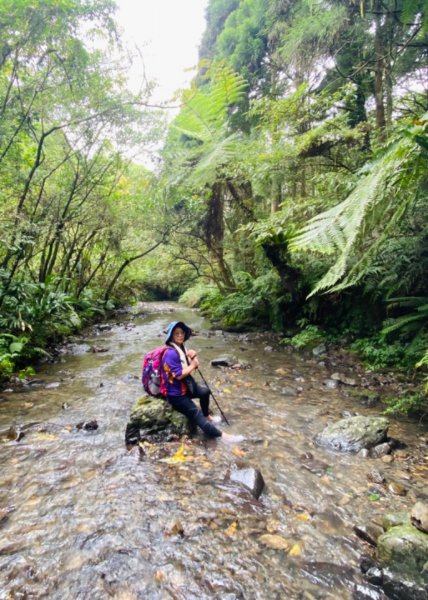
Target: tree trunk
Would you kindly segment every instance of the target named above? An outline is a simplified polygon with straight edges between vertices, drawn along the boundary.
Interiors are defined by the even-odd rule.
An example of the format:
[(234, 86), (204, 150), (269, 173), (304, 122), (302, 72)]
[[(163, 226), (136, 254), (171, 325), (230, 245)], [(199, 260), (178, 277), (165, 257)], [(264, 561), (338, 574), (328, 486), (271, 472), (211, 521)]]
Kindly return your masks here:
[(379, 137), (380, 141), (385, 141), (386, 137), (386, 124), (384, 98), (384, 44), (382, 22), (382, 4), (381, 0), (376, 0), (374, 5), (375, 19), (375, 66), (374, 64), (375, 74), (374, 82), (375, 88), (375, 103), (376, 127), (379, 133)]

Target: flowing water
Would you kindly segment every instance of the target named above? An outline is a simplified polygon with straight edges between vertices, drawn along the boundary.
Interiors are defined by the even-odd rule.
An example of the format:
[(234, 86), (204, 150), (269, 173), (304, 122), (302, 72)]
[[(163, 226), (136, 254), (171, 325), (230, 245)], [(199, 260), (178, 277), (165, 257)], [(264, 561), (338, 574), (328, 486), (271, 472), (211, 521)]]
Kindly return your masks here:
[[(378, 413), (346, 396), (343, 388), (327, 389), (325, 382), (331, 372), (318, 360), (287, 351), (261, 337), (208, 331), (208, 323), (196, 312), (178, 305), (160, 304), (151, 306), (147, 313), (101, 332), (93, 328), (54, 364), (44, 366), (31, 385), (0, 394), (1, 467), (0, 476), (0, 599), (105, 599), (184, 600), (382, 598), (376, 588), (364, 582), (358, 563), (369, 547), (356, 536), (352, 527), (380, 520), (386, 511), (408, 510), (425, 485), (418, 473), (424, 466), (406, 457), (406, 452), (388, 465), (379, 459), (363, 459), (352, 454), (339, 454), (314, 446), (313, 438), (328, 422), (338, 420), (346, 410), (366, 415)], [(172, 319), (182, 319), (200, 333), (189, 344), (199, 352), (202, 370), (230, 423), (229, 432), (244, 434), (248, 439), (238, 446), (203, 439), (202, 435), (184, 443), (172, 442), (164, 446), (127, 449), (124, 442), (125, 428), (133, 403), (142, 393), (139, 377), (142, 355), (162, 341), (161, 332)], [(261, 470), (266, 486), (259, 500), (227, 477), (235, 466), (248, 466)], [(413, 423), (392, 421), (389, 434), (408, 445), (409, 458), (421, 432)], [(252, 365), (246, 370), (221, 370), (209, 366), (210, 359), (227, 352)], [(407, 490), (406, 496), (395, 495), (387, 486), (370, 484), (369, 473), (375, 467)], [(95, 431), (75, 426), (95, 419), (99, 426)], [(178, 453), (185, 458), (167, 463), (163, 459)], [(287, 386), (298, 391), (288, 396)]]

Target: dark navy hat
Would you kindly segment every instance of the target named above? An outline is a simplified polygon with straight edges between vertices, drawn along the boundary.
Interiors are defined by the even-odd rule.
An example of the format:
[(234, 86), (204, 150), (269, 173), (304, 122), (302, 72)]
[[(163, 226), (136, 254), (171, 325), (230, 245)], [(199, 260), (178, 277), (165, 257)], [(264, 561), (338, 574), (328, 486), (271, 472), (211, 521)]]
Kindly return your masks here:
[(187, 325), (180, 321), (173, 321), (168, 325), (166, 330), (165, 331), (166, 336), (165, 340), (165, 344), (166, 344), (171, 341), (172, 336), (174, 329), (178, 326), (182, 328), (185, 333), (185, 341), (189, 339), (192, 333), (192, 331)]

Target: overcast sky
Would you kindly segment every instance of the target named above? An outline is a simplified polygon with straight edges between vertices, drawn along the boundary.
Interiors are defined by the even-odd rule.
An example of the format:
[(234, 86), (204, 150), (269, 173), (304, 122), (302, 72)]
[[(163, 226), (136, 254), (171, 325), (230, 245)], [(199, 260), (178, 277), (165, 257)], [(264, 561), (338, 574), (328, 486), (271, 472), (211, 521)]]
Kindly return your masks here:
[[(205, 26), (204, 16), (208, 0), (115, 0), (118, 7), (116, 18), (122, 30), (123, 35), (128, 44), (141, 50), (147, 79), (157, 81), (158, 87), (154, 93), (154, 100), (159, 101), (168, 101), (176, 90), (187, 86), (195, 72), (185, 72), (196, 65), (198, 60), (198, 49)], [(136, 62), (131, 75), (131, 80), (136, 87), (142, 79), (143, 67), (141, 60)]]

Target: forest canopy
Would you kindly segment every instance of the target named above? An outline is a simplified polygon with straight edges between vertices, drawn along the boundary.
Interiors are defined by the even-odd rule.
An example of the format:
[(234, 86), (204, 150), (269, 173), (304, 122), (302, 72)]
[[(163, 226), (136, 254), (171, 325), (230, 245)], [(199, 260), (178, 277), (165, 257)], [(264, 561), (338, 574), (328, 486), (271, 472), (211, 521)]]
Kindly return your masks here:
[[(180, 110), (169, 124), (150, 103), (151, 84), (136, 95), (126, 85), (127, 59), (114, 20), (115, 4), (108, 0), (5, 0), (0, 7), (0, 234), (0, 372), (9, 376), (24, 359), (45, 351), (46, 344), (112, 306), (150, 298), (178, 298), (201, 307), (212, 319), (231, 329), (274, 328), (290, 341), (347, 338), (374, 366), (399, 365), (410, 368), (428, 363), (427, 215), (428, 103), (427, 86), (428, 0), (209, 0), (197, 74), (190, 87), (179, 94)], [(154, 152), (162, 144), (158, 168), (149, 170), (132, 160), (137, 151)]]

